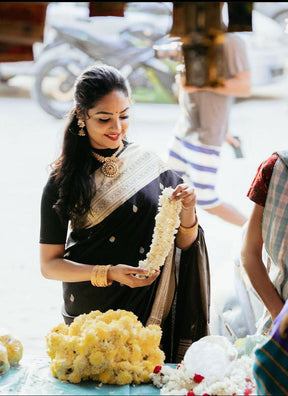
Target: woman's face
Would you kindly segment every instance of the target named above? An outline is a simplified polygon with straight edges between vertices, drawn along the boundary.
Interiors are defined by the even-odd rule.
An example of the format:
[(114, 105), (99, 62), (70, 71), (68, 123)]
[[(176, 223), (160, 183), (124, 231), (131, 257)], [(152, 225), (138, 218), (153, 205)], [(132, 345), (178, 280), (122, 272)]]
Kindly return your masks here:
[(124, 92), (117, 90), (115, 90), (105, 96), (98, 102), (96, 106), (88, 110), (88, 116), (85, 120), (86, 127), (91, 146), (95, 148), (102, 149), (110, 148), (113, 149), (119, 147), (121, 141), (125, 135), (129, 125), (129, 110), (130, 102), (129, 97), (125, 96)]

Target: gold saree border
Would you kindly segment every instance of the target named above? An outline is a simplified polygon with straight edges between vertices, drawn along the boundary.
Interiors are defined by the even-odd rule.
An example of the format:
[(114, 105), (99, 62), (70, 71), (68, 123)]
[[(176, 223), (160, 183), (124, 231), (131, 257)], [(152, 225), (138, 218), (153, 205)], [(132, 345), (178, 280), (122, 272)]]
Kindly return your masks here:
[(98, 224), (145, 186), (151, 182), (165, 171), (170, 169), (161, 159), (156, 153), (143, 149), (137, 144), (132, 144), (127, 146), (125, 150), (118, 156), (120, 164), (120, 173), (118, 177), (112, 179), (104, 176), (100, 168), (95, 171), (94, 178), (96, 185), (96, 194), (91, 203), (91, 210), (86, 218), (85, 224), (85, 228), (90, 228)]
[(155, 324), (161, 326), (168, 315), (173, 301), (176, 286), (175, 277), (175, 245), (173, 244), (168, 255), (165, 260), (160, 279), (151, 311), (150, 315), (146, 323), (146, 327), (151, 324)]

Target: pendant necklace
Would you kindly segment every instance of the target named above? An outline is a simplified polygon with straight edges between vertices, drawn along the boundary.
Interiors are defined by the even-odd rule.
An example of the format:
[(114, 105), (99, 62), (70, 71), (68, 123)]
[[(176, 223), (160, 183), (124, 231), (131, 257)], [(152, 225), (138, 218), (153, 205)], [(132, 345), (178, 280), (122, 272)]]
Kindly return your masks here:
[(119, 159), (115, 156), (123, 149), (124, 145), (122, 141), (121, 142), (119, 147), (117, 150), (112, 156), (108, 157), (104, 157), (92, 151), (93, 154), (98, 161), (102, 163), (101, 170), (103, 174), (107, 177), (113, 178), (118, 176), (119, 174), (119, 164), (118, 166)]

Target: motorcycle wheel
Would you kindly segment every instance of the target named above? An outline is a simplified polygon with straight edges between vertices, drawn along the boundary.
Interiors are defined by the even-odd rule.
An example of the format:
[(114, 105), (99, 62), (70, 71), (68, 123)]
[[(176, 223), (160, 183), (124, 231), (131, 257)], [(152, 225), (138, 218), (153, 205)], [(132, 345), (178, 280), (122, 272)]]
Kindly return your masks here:
[(32, 92), (32, 96), (42, 108), (45, 111), (56, 118), (61, 119), (67, 115), (73, 106), (73, 89), (76, 78), (83, 70), (88, 65), (79, 60), (79, 57), (73, 56), (68, 54), (64, 57), (59, 57), (59, 52), (50, 54), (40, 61), (36, 67), (35, 80)]

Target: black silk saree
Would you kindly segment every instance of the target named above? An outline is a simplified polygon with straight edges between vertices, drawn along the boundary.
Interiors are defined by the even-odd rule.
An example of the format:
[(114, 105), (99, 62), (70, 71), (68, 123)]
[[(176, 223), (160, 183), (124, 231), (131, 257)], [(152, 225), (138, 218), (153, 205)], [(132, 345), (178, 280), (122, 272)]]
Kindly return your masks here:
[[(76, 230), (71, 230), (66, 244), (65, 259), (89, 265), (124, 264), (137, 267), (140, 260), (144, 259), (149, 251), (157, 213), (159, 196), (164, 188), (169, 187), (175, 188), (183, 180), (169, 168), (156, 154), (141, 149), (138, 145), (129, 144), (119, 156), (120, 166), (120, 175), (112, 180), (103, 175), (100, 168), (95, 171), (96, 194), (91, 204), (92, 210), (85, 218), (81, 219), (81, 227)], [(152, 285), (133, 289), (115, 282), (111, 286), (103, 288), (94, 287), (90, 282), (63, 282), (63, 295), (64, 299), (63, 316), (67, 324), (71, 323), (76, 316), (96, 310), (104, 311), (122, 309), (133, 312), (144, 325), (155, 323), (163, 328), (162, 346), (166, 356), (166, 363), (180, 361), (184, 351), (194, 341), (208, 334), (210, 288), (208, 257), (202, 228), (199, 227), (198, 238), (189, 249), (182, 251), (172, 246), (165, 264), (161, 269), (161, 274)], [(199, 261), (199, 249), (204, 249), (205, 263)]]

